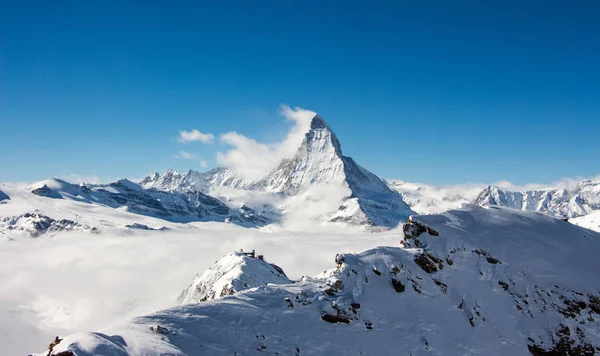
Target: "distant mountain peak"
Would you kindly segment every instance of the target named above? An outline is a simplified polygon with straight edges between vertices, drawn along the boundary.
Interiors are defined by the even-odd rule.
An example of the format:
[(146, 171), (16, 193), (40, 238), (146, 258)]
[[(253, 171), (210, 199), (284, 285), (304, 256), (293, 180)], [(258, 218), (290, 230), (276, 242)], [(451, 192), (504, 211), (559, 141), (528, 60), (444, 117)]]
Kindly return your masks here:
[(220, 168), (204, 173), (195, 172), (181, 175), (171, 169), (161, 176), (149, 176), (140, 183), (145, 187), (152, 187), (163, 190), (181, 192), (191, 190), (196, 190), (208, 193), (224, 187), (250, 191), (258, 191), (278, 194), (281, 198), (302, 195), (311, 189), (309, 205), (316, 205), (315, 201), (322, 199), (333, 209), (320, 217), (323, 221), (344, 222), (360, 225), (370, 225), (394, 227), (414, 213), (402, 199), (399, 193), (389, 188), (383, 180), (359, 165), (352, 159), (343, 155), (340, 142), (330, 126), (319, 114), (312, 118), (310, 127), (294, 155), (281, 161), (278, 166), (257, 180), (249, 181), (237, 174), (234, 170)]
[(311, 122), (311, 129), (315, 130), (316, 129), (327, 129), (331, 131), (331, 128), (319, 114), (318, 114), (314, 116)]

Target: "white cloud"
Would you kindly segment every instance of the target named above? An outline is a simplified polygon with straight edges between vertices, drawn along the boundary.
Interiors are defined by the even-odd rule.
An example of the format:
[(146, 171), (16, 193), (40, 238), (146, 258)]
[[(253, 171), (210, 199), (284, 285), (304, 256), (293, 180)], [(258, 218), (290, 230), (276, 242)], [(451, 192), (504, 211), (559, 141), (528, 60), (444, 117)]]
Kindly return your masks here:
[(187, 143), (197, 141), (199, 141), (206, 144), (213, 143), (215, 138), (213, 134), (207, 133), (206, 134), (201, 132), (196, 129), (189, 131), (183, 130), (179, 132), (178, 142)]
[(200, 160), (200, 167), (205, 168), (208, 166), (208, 162), (204, 160)]
[(197, 157), (197, 155), (183, 150), (181, 150), (178, 155), (176, 155), (177, 158), (190, 159), (196, 159)]
[(541, 189), (556, 188), (570, 190), (574, 189), (582, 180), (586, 179), (590, 179), (594, 181), (600, 181), (600, 175), (593, 177), (583, 177), (563, 178), (557, 181), (550, 183), (530, 183), (522, 185), (513, 184), (513, 183), (505, 180), (496, 182), (492, 184), (501, 188), (512, 191), (521, 191)]
[(306, 133), (310, 128), (310, 124), (312, 119), (317, 113), (297, 107), (293, 109), (282, 104), (280, 113), (287, 121), (292, 121), (294, 125), (284, 140), (280, 142), (272, 143), (261, 143), (236, 132), (228, 132), (220, 136), (222, 142), (233, 147), (232, 149), (224, 153), (220, 152), (216, 155), (218, 163), (231, 168), (246, 178), (252, 180), (258, 179), (266, 173), (275, 168), (283, 158), (291, 157), (296, 151), (302, 142)]
[(58, 177), (58, 178), (62, 179), (71, 183), (77, 184), (81, 183), (96, 184), (106, 183), (109, 181), (103, 180), (96, 175), (86, 176), (88, 175), (70, 174), (65, 174), (67, 175), (62, 175)]

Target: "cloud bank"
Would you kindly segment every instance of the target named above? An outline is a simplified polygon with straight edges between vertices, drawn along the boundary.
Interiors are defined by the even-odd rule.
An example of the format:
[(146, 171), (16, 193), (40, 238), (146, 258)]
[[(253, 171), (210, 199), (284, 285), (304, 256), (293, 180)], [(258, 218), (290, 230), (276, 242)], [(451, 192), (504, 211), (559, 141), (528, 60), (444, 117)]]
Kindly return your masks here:
[(281, 142), (271, 143), (262, 143), (250, 138), (236, 132), (230, 132), (222, 134), (220, 138), (221, 142), (233, 148), (226, 152), (218, 152), (216, 156), (218, 164), (231, 168), (239, 174), (250, 180), (256, 180), (278, 166), (282, 159), (290, 157), (297, 151), (310, 127), (311, 120), (317, 113), (297, 107), (293, 109), (283, 104), (279, 113), (288, 121), (293, 122), (293, 126), (285, 138)]
[(201, 132), (196, 129), (189, 131), (183, 130), (179, 132), (178, 141), (182, 143), (187, 143), (197, 141), (207, 144), (214, 143), (215, 138), (213, 134), (207, 133), (206, 134)]

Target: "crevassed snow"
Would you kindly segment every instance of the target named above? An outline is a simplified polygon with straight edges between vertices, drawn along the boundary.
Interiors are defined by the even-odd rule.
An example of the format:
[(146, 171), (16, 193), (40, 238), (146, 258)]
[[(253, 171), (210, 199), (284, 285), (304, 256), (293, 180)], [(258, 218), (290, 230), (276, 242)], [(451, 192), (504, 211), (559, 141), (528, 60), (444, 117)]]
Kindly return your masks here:
[(545, 215), (497, 207), (486, 209), (474, 206), (439, 214), (412, 218), (438, 232), (439, 236), (424, 234), (417, 237), (420, 248), (378, 247), (357, 254), (345, 253), (331, 260), (331, 269), (295, 284), (260, 286), (235, 295), (201, 303), (176, 307), (142, 317), (93, 333), (81, 333), (66, 337), (54, 351), (72, 350), (79, 356), (98, 354), (125, 355), (161, 354), (182, 355), (238, 355), (262, 352), (284, 355), (312, 355), (333, 354), (356, 355), (482, 355), (527, 355), (533, 346), (547, 350), (559, 346), (591, 351), (600, 346), (598, 303), (600, 291), (599, 269), (600, 234)]

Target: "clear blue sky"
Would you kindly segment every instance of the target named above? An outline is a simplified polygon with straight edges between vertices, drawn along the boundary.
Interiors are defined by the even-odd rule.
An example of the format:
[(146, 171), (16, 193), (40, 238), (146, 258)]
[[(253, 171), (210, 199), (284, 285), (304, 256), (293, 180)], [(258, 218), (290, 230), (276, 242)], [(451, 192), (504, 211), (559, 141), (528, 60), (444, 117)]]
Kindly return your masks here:
[(179, 131), (195, 129), (217, 135), (232, 130), (268, 143), (283, 139), (290, 125), (276, 114), (281, 103), (317, 111), (329, 122), (341, 140), (344, 153), (380, 176), (441, 184), (509, 180), (515, 183), (550, 182), (563, 177), (590, 176), (600, 173), (600, 2), (596, 1), (230, 1), (0, 1), (0, 181), (31, 181), (73, 174), (111, 179), (118, 177), (140, 177), (151, 171), (201, 169), (198, 161), (175, 158), (180, 150), (196, 154), (215, 166), (214, 153), (228, 148), (222, 144), (180, 143), (175, 140)]

